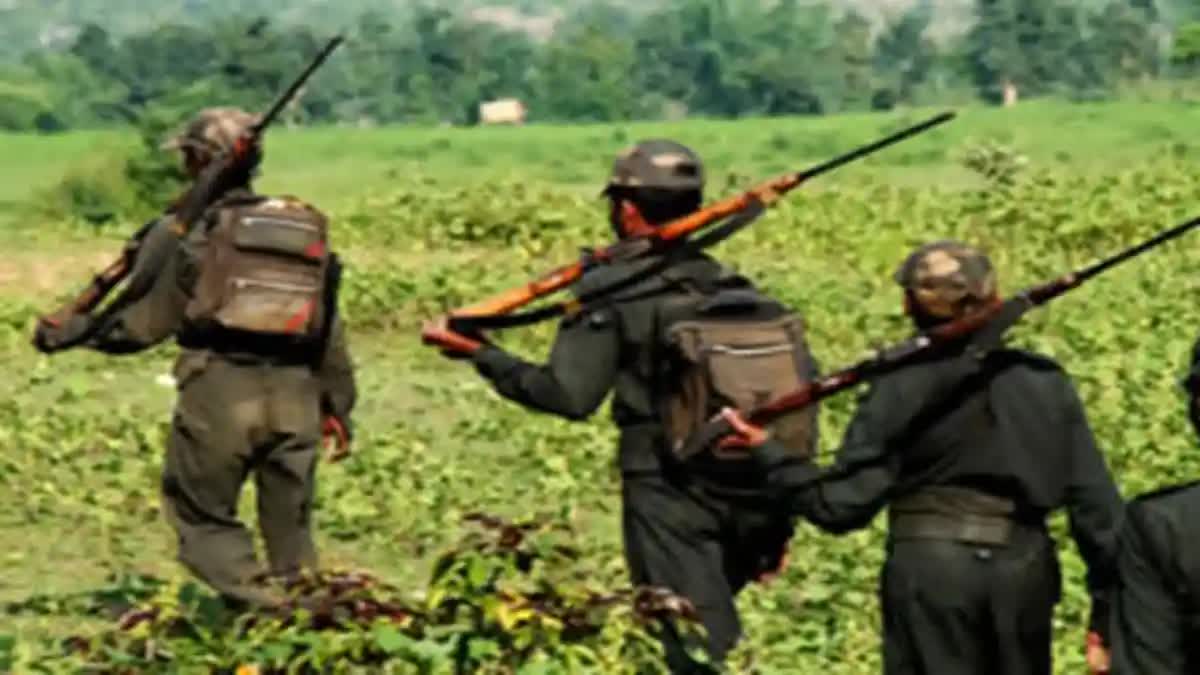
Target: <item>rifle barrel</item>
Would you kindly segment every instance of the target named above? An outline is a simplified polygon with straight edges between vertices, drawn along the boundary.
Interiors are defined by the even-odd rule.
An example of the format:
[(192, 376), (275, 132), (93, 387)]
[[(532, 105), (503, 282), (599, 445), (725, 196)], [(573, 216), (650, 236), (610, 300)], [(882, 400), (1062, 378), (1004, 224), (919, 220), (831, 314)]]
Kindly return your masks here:
[(996, 301), (982, 309), (939, 326), (925, 333), (878, 352), (876, 356), (807, 383), (792, 393), (786, 394), (751, 412), (748, 419), (757, 424), (767, 424), (785, 413), (802, 408), (874, 376), (900, 369), (947, 344), (966, 337), (987, 325), (1009, 309), (1019, 310), (1012, 317), (1013, 321), (1030, 308), (1047, 302), (1077, 287), (1089, 279), (1171, 240), (1175, 239), (1200, 226), (1200, 217), (1196, 217), (1160, 233), (1136, 245), (1084, 268), (1038, 286), (1031, 287), (1004, 301)]
[(1092, 265), (1076, 273), (1077, 283), (1081, 283), (1103, 272), (1164, 243), (1179, 237), (1200, 225), (1200, 217), (1197, 217), (1164, 231), (1150, 238), (1139, 244)]
[[(808, 180), (947, 122), (957, 116), (952, 112), (946, 112), (808, 169), (778, 177), (742, 193), (726, 198), (658, 227), (642, 239), (659, 245), (677, 240), (721, 220), (750, 208), (757, 202), (768, 202)], [(451, 316), (481, 316), (506, 314), (567, 286), (584, 274), (584, 265), (577, 262), (554, 270), (521, 287), (512, 289), (499, 295), (450, 312)], [(603, 257), (624, 246), (629, 246), (630, 239), (599, 250)]]
[(828, 172), (916, 135), (954, 119), (957, 115), (952, 110), (938, 115), (921, 123), (904, 129), (884, 138), (841, 155), (797, 174), (797, 180), (801, 182)]
[(339, 35), (331, 39), (308, 66), (275, 101), (267, 112), (254, 126), (252, 130), (255, 137), (259, 134), (274, 121), (291, 100), (312, 75), (328, 58), (337, 47), (344, 41), (344, 37)]

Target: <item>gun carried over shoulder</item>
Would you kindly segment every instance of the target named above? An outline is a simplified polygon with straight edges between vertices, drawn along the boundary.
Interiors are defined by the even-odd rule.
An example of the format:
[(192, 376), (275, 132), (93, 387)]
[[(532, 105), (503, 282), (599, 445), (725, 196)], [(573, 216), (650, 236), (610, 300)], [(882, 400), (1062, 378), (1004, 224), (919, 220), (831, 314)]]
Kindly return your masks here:
[[(296, 95), (312, 75), (344, 40), (340, 35), (329, 41), (306, 68), (276, 100), (273, 104), (234, 144), (231, 150), (216, 158), (206, 166), (168, 215), (173, 221), (171, 231), (180, 238), (185, 236), (214, 202), (227, 192), (255, 160), (261, 137)], [(66, 323), (72, 316), (91, 313), (111, 291), (127, 278), (133, 268), (139, 245), (157, 220), (145, 225), (132, 237), (119, 258), (94, 277), (91, 283), (71, 301), (52, 314), (39, 318), (39, 323), (57, 328)], [(106, 315), (116, 312), (131, 298), (141, 297), (146, 288), (127, 288), (105, 310)], [(83, 342), (91, 337), (91, 330), (57, 349), (65, 349)], [(102, 321), (94, 321), (92, 326), (99, 326)]]
[[(1164, 231), (1153, 237), (1098, 262), (1045, 283), (1028, 288), (1007, 299), (999, 299), (984, 308), (937, 326), (905, 341), (879, 351), (872, 357), (807, 383), (795, 391), (768, 403), (746, 415), (748, 421), (757, 426), (768, 425), (783, 415), (803, 408), (873, 378), (893, 372), (940, 353), (949, 347), (957, 344), (986, 327), (1005, 330), (1015, 324), (1025, 313), (1058, 297), (1116, 266), (1183, 235), (1200, 226), (1200, 216)], [(707, 451), (720, 439), (733, 433), (732, 427), (722, 418), (709, 423), (690, 438), (679, 456), (686, 459)]]
[(946, 112), (805, 170), (787, 174), (765, 182), (745, 192), (716, 202), (684, 217), (658, 227), (643, 227), (633, 236), (593, 251), (583, 260), (553, 269), (530, 282), (485, 300), (451, 312), (449, 318), (452, 326), (457, 318), (464, 327), (471, 325), (473, 319), (500, 317), (567, 287), (581, 278), (590, 265), (632, 259), (672, 246), (690, 235), (718, 222), (752, 208), (770, 205), (792, 190), (812, 179), (952, 120), (956, 113)]

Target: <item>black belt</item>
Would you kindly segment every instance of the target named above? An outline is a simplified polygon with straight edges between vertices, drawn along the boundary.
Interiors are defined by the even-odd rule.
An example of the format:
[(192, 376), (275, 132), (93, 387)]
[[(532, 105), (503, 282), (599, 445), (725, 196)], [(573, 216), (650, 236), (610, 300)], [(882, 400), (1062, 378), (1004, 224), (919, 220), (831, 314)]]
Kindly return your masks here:
[(923, 489), (894, 501), (889, 510), (889, 535), (892, 540), (942, 540), (996, 546), (1006, 546), (1011, 542), (1015, 529), (1044, 527), (1044, 518), (1021, 512), (1013, 501), (973, 490), (949, 486), (937, 486)]
[(909, 513), (889, 513), (889, 536), (894, 541), (913, 540), (944, 540), (996, 546), (1006, 546), (1011, 542), (1013, 530), (1017, 524), (1013, 520), (1001, 517), (980, 516), (972, 514)]

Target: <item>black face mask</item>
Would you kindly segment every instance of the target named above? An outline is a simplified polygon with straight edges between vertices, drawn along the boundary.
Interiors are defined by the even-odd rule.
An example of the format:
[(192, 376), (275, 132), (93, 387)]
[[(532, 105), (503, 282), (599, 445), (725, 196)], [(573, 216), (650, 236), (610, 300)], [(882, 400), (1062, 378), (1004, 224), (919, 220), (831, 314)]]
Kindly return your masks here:
[(620, 239), (624, 239), (624, 233), (622, 223), (621, 200), (611, 196), (609, 198), (609, 223), (615, 238)]

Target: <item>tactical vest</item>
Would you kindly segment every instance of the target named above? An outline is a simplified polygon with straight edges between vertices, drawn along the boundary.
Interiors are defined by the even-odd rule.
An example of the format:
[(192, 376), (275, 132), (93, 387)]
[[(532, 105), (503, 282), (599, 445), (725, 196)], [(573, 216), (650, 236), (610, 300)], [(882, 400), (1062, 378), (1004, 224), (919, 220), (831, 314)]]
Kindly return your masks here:
[(215, 209), (215, 216), (206, 232), (206, 245), (198, 253), (196, 277), (185, 313), (188, 322), (195, 328), (223, 333), (239, 333), (304, 343), (320, 340), (323, 336), (328, 305), (326, 292), (331, 261), (327, 219), (316, 209), (292, 197), (273, 198), (247, 196), (227, 200)]
[[(657, 332), (659, 343), (658, 399), (663, 425), (673, 452), (678, 455), (688, 438), (728, 406), (747, 414), (770, 401), (799, 389), (814, 370), (806, 341), (803, 319), (761, 293), (742, 277), (729, 277), (709, 283), (679, 281), (687, 293), (662, 301)], [(773, 438), (802, 457), (810, 456), (814, 440), (816, 408), (811, 407), (782, 416), (769, 426)], [(712, 447), (712, 454), (719, 459), (747, 459), (745, 450), (727, 452)]]

